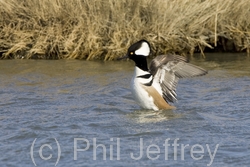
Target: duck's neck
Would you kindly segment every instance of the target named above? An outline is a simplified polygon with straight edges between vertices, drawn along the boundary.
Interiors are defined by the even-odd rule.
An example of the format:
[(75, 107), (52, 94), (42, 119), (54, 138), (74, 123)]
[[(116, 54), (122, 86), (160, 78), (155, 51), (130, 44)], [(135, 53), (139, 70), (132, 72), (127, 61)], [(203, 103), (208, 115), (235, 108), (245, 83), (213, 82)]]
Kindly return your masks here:
[(147, 60), (146, 57), (143, 56), (138, 59), (136, 59), (134, 60), (137, 67), (144, 71), (149, 71), (148, 68), (147, 64)]

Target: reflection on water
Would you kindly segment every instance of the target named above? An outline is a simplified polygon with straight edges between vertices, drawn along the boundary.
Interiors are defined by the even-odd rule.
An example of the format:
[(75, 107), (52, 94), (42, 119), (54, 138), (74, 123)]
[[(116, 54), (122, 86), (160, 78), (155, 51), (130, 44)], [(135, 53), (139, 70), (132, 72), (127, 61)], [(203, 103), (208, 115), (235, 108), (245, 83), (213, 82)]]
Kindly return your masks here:
[[(249, 66), (250, 56), (248, 56), (244, 53), (223, 53), (219, 54), (205, 54), (207, 55), (205, 59), (200, 61), (205, 61), (204, 65), (206, 66), (208, 70), (222, 70), (223, 72), (227, 72), (230, 76), (230, 74), (236, 76), (245, 76), (245, 75), (249, 76), (250, 74), (250, 68)], [(196, 61), (198, 60), (193, 60)]]
[[(250, 114), (249, 110), (250, 100), (250, 64), (249, 57), (243, 54), (207, 54), (205, 60), (198, 55), (190, 61), (210, 71), (206, 76), (194, 78), (181, 79), (177, 87), (178, 102), (174, 103), (176, 110), (155, 111), (143, 110), (134, 102), (129, 86), (133, 74), (134, 64), (130, 61), (111, 62), (68, 60), (49, 61), (45, 60), (8, 60), (0, 61), (0, 142), (0, 166), (34, 166), (30, 156), (30, 148), (33, 141), (37, 138), (34, 148), (34, 156), (37, 166), (54, 166), (57, 159), (57, 147), (54, 138), (60, 143), (62, 152), (60, 160), (57, 166), (167, 166), (206, 166), (211, 160), (205, 144), (210, 144), (214, 151), (215, 145), (220, 144), (211, 166), (248, 166), (250, 162), (250, 129)], [(74, 138), (83, 138), (88, 140), (90, 145), (88, 150), (80, 152), (77, 160), (73, 160), (74, 152)], [(169, 137), (172, 143), (177, 137), (180, 145), (177, 149), (177, 160), (175, 160), (173, 146), (169, 147), (168, 161), (165, 158), (164, 143)], [(205, 148), (203, 159), (196, 160), (190, 156), (191, 145), (199, 144)], [(106, 146), (107, 160), (103, 160), (103, 155), (99, 147), (97, 151), (97, 160), (93, 160), (93, 138), (97, 139), (97, 144), (102, 144)], [(159, 157), (155, 160), (149, 159), (145, 151), (152, 144), (159, 146)], [(144, 152), (141, 159), (136, 161), (130, 158), (130, 152), (135, 152), (136, 157), (140, 155), (138, 151), (140, 138), (144, 141), (143, 148)], [(44, 156), (53, 155), (51, 159), (46, 161), (39, 157), (39, 148), (45, 143), (52, 143), (52, 150), (46, 147), (43, 151)], [(117, 160), (116, 144), (117, 138), (120, 138), (120, 160)], [(110, 160), (111, 144), (114, 148), (114, 159)], [(181, 144), (190, 145), (181, 153)], [(184, 160), (180, 159), (182, 154), (186, 156)], [(152, 158), (158, 155), (152, 153)], [(79, 148), (85, 147), (79, 144)], [(200, 157), (197, 152), (195, 156)]]
[(180, 118), (183, 115), (179, 113), (176, 113), (172, 110), (162, 110), (158, 111), (150, 110), (144, 110), (140, 109), (142, 110), (137, 110), (128, 114), (128, 116), (130, 119), (134, 119), (136, 122), (141, 123), (153, 123), (165, 121), (172, 119)]

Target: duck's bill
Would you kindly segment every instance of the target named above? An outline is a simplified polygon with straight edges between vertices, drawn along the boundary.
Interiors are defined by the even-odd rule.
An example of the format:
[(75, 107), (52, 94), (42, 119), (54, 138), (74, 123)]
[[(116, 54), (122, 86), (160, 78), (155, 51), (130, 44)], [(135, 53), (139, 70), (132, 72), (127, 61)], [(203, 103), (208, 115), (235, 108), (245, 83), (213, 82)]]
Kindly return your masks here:
[(128, 55), (126, 55), (124, 56), (116, 59), (119, 60), (123, 60), (129, 58)]

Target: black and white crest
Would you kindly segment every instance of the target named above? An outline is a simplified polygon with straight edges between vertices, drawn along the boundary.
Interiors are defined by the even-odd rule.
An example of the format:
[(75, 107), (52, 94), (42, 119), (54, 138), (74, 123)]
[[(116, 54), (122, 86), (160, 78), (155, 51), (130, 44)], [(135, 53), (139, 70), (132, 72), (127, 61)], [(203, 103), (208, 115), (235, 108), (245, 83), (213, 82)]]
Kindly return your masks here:
[(137, 42), (130, 46), (128, 50), (128, 56), (145, 56), (145, 57), (149, 56), (150, 52), (150, 43), (149, 45), (148, 41), (144, 40), (141, 40)]
[(146, 59), (148, 55), (149, 57), (150, 51), (150, 45), (148, 41), (144, 40), (141, 40), (131, 45), (128, 50), (127, 55), (130, 59), (134, 61), (137, 67), (144, 71), (148, 71), (147, 61)]

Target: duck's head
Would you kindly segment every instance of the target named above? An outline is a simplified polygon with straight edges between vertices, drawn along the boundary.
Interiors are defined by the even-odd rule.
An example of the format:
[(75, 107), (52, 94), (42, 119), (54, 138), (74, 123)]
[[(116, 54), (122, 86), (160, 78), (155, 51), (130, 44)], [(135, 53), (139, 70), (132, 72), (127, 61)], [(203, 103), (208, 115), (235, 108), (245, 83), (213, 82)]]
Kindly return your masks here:
[(137, 57), (145, 57), (149, 56), (150, 52), (150, 46), (149, 42), (143, 39), (144, 40), (141, 40), (133, 44), (128, 48), (127, 55), (131, 60), (137, 59)]
[(141, 68), (142, 70), (146, 71), (148, 70), (146, 58), (149, 56), (150, 52), (150, 46), (149, 42), (143, 39), (131, 45), (128, 49), (126, 56), (121, 59), (128, 58), (134, 61), (137, 67)]

